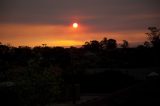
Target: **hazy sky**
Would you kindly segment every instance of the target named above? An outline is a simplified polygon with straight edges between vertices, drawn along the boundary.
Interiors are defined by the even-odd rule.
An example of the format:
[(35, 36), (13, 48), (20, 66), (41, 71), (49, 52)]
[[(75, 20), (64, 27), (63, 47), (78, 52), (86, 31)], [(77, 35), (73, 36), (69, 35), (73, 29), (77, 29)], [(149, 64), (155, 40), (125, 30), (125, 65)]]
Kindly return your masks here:
[[(9, 43), (16, 46), (21, 45), (26, 45), (30, 46), (41, 45), (42, 43), (46, 43), (50, 46), (57, 46), (80, 45), (86, 41), (93, 40), (93, 39), (100, 40), (104, 37), (113, 38), (120, 42), (125, 39), (132, 43), (141, 42), (145, 41), (146, 37), (145, 33), (147, 32), (147, 27), (151, 26), (155, 26), (160, 27), (160, 0), (0, 0), (0, 42), (5, 43)], [(79, 25), (79, 29), (73, 29), (72, 26), (73, 22), (77, 22)]]

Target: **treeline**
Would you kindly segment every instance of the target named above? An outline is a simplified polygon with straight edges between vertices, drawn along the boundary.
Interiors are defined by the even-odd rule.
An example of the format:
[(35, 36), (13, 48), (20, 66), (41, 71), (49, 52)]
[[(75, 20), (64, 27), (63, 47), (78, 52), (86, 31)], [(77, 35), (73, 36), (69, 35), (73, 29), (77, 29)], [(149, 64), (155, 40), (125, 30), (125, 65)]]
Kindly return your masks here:
[[(114, 49), (118, 47), (117, 41), (115, 39), (111, 39), (103, 38), (100, 42), (96, 40), (93, 40), (89, 42), (85, 42), (85, 43), (82, 47), (88, 50), (99, 50)], [(143, 45), (139, 45), (136, 47), (141, 48), (153, 48), (160, 49), (160, 29), (159, 29), (155, 27), (149, 27), (148, 29), (149, 31), (150, 32), (146, 33), (148, 41), (145, 41)], [(127, 40), (123, 40), (123, 43), (121, 44), (120, 45), (121, 48), (129, 48), (129, 42)]]
[[(134, 48), (129, 48), (129, 42), (125, 40), (124, 39), (122, 44), (120, 44), (121, 48), (117, 48), (118, 45), (116, 40), (114, 39), (110, 39), (104, 38), (100, 41), (94, 40), (87, 42), (79, 48), (73, 47), (68, 48), (60, 47), (48, 47), (47, 44), (42, 44), (42, 46), (39, 46), (31, 48), (27, 46), (24, 46), (14, 47), (0, 43), (0, 61), (2, 70), (4, 70), (5, 65), (10, 65), (5, 68), (9, 67), (20, 66), (25, 66), (31, 62), (34, 61), (44, 60), (43, 61), (42, 67), (44, 64), (44, 66), (55, 65), (59, 66), (62, 68), (64, 68), (74, 63), (75, 64), (80, 64), (89, 67), (89, 66), (100, 67), (107, 67), (111, 66), (118, 67), (127, 67), (146, 66), (146, 65), (153, 66), (157, 64), (159, 55), (158, 55), (160, 48), (160, 31), (158, 28), (154, 27), (149, 27), (149, 32), (145, 34), (148, 36), (148, 41), (145, 41), (143, 45), (140, 45)], [(138, 64), (136, 59), (139, 59)]]

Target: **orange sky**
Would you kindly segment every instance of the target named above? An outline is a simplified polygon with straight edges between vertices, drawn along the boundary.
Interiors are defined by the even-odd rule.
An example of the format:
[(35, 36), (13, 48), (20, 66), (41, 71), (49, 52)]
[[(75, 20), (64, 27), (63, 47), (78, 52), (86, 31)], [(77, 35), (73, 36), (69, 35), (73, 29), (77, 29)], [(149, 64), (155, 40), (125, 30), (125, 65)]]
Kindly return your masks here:
[[(119, 44), (123, 40), (128, 40), (130, 44), (137, 44), (142, 43), (147, 40), (145, 33), (148, 32), (146, 28), (154, 26), (156, 27), (160, 27), (160, 13), (159, 15), (160, 8), (159, 3), (160, 5), (160, 0), (0, 0), (0, 41), (4, 44), (8, 43), (14, 46), (39, 46), (45, 43), (49, 46), (77, 46), (84, 44), (85, 41), (96, 40), (100, 40), (104, 38), (104, 37), (116, 39)], [(75, 22), (79, 23), (79, 28), (75, 29), (72, 28), (72, 24)]]
[(11, 24), (0, 24), (0, 35), (4, 35), (2, 36), (1, 37), (1, 42), (6, 44), (8, 43), (14, 46), (38, 46), (45, 43), (46, 44), (49, 46), (70, 46), (83, 45), (85, 41), (88, 41), (96, 39), (96, 40), (100, 40), (104, 38), (105, 37), (109, 38), (113, 38), (120, 42), (125, 39), (132, 43), (133, 42), (141, 42), (146, 40), (145, 31), (137, 32), (136, 31), (132, 32), (133, 31), (125, 32), (114, 32), (116, 31), (108, 32), (96, 32), (92, 33), (92, 29), (88, 26), (86, 26), (79, 24), (79, 27), (76, 29), (72, 28), (72, 22), (71, 24), (67, 26), (57, 25), (35, 25)]

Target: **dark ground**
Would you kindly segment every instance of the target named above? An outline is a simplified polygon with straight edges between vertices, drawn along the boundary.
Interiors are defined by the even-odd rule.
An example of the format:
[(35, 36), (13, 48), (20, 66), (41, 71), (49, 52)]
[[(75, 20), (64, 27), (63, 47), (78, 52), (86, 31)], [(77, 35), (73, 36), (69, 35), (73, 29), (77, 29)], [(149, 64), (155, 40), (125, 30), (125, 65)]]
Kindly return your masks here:
[(160, 101), (159, 80), (157, 79), (150, 79), (139, 83), (126, 88), (121, 90), (119, 90), (115, 92), (105, 96), (105, 95), (92, 100), (86, 102), (81, 104), (76, 105), (78, 106), (123, 106), (134, 106), (139, 105), (143, 106), (147, 105), (154, 106), (158, 106), (160, 105)]

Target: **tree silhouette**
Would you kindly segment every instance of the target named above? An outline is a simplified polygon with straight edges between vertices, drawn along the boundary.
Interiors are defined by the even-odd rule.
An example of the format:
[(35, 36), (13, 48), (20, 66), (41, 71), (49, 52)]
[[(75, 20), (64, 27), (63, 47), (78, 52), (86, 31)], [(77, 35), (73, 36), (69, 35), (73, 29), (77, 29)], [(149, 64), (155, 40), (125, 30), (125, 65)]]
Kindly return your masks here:
[(83, 48), (87, 50), (91, 49), (90, 48), (90, 42), (85, 42), (84, 46), (83, 44), (82, 47)]
[(117, 43), (115, 39), (109, 39), (107, 42), (107, 48), (109, 49), (113, 49), (117, 48)]
[(159, 29), (156, 27), (150, 27), (147, 29), (151, 32), (147, 33), (146, 33), (148, 38), (150, 42), (153, 46), (153, 47), (158, 48), (160, 48), (160, 29)]
[(123, 43), (121, 45), (122, 48), (128, 48), (129, 44), (127, 40), (123, 40)]
[(98, 50), (102, 47), (100, 47), (100, 44), (97, 40), (94, 40), (90, 41), (90, 42), (92, 50)]
[(106, 50), (108, 43), (108, 41), (106, 37), (105, 36), (102, 40), (101, 42), (100, 40), (100, 44), (104, 50), (105, 48)]
[(101, 49), (113, 49), (117, 48), (117, 43), (115, 39), (111, 39), (107, 40), (107, 38), (103, 38), (100, 42), (96, 40), (93, 40), (89, 42), (85, 42), (85, 43), (82, 47), (87, 50), (97, 51)]
[(146, 48), (150, 48), (151, 45), (150, 42), (146, 41), (145, 40), (144, 45)]
[(94, 40), (93, 40), (89, 42), (85, 42), (85, 43), (82, 47), (87, 50), (96, 51), (100, 50), (101, 46), (99, 42), (100, 41)]

